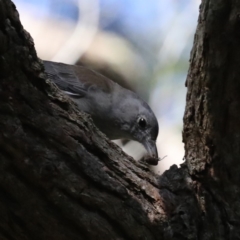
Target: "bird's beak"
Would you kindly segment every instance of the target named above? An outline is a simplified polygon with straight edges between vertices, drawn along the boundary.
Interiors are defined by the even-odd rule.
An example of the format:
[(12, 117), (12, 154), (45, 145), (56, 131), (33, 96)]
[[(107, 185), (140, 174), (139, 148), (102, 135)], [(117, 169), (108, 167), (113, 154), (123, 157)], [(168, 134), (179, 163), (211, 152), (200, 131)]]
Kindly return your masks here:
[(150, 156), (157, 158), (158, 158), (158, 153), (156, 145), (156, 142), (155, 141), (150, 139), (146, 139), (144, 143), (143, 141), (143, 144)]

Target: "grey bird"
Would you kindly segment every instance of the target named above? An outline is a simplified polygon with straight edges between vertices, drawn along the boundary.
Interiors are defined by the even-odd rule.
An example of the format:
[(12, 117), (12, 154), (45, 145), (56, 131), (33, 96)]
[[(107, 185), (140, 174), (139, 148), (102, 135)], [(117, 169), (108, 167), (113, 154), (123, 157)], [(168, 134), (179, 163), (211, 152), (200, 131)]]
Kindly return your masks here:
[(53, 81), (63, 92), (72, 98), (79, 108), (80, 110), (90, 114), (95, 125), (111, 140), (118, 139), (128, 139), (137, 141), (144, 145), (149, 155), (155, 158), (158, 158), (158, 154), (156, 146), (156, 139), (158, 135), (158, 122), (153, 112), (147, 103), (140, 99), (136, 93), (122, 87), (118, 84), (104, 76), (94, 71), (82, 66), (70, 65), (48, 61), (44, 61), (45, 71), (49, 79)]

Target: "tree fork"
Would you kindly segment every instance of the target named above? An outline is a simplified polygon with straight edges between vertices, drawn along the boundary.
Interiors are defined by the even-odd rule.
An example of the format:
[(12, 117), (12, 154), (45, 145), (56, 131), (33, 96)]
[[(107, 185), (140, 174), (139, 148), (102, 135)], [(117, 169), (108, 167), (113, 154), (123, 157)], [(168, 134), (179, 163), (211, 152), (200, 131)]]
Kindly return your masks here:
[(8, 0), (0, 0), (0, 169), (0, 239), (49, 239), (53, 240), (72, 239), (210, 239), (240, 239), (239, 230), (239, 136), (239, 89), (238, 78), (240, 57), (239, 36), (238, 32), (240, 5), (237, 1), (203, 1), (201, 7), (199, 21), (191, 57), (189, 73), (187, 79), (188, 94), (184, 120), (183, 140), (185, 144), (185, 163), (179, 168), (173, 166), (160, 177), (152, 173), (145, 164), (135, 161), (124, 153), (114, 144), (105, 138), (93, 124), (89, 116), (78, 111), (75, 105), (58, 91), (56, 87), (46, 79), (41, 61), (37, 57), (31, 37), (21, 26), (15, 6)]

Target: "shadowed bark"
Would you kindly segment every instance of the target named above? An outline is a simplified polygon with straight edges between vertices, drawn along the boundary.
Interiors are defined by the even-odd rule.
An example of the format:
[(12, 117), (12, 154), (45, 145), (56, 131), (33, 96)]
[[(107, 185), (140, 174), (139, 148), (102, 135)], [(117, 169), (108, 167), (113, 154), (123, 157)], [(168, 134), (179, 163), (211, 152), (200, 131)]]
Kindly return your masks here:
[(184, 127), (183, 138), (185, 145), (185, 156), (188, 169), (194, 180), (196, 194), (201, 212), (201, 230), (198, 235), (199, 239), (240, 239), (240, 204), (239, 200), (240, 186), (240, 110), (240, 47), (239, 43), (240, 39), (240, 1), (215, 1), (203, 0), (200, 10), (200, 15), (193, 48), (191, 55), (190, 68), (186, 83), (188, 88), (186, 108), (184, 118)]
[(30, 240), (35, 239), (59, 240), (84, 239), (204, 239), (240, 239), (239, 225), (240, 223), (239, 188), (240, 124), (240, 88), (239, 73), (240, 69), (239, 20), (240, 5), (238, 1), (214, 0), (203, 1), (200, 11), (199, 22), (192, 52), (187, 83), (188, 90), (184, 122), (183, 140), (185, 144), (185, 154), (186, 162), (179, 168), (173, 166), (160, 177), (154, 175), (144, 163), (136, 162), (125, 154), (96, 129), (89, 116), (78, 111), (74, 103), (61, 94), (55, 86), (46, 79), (41, 61), (37, 58), (32, 39), (22, 28), (14, 5), (8, 0), (0, 0), (0, 158), (0, 239)]

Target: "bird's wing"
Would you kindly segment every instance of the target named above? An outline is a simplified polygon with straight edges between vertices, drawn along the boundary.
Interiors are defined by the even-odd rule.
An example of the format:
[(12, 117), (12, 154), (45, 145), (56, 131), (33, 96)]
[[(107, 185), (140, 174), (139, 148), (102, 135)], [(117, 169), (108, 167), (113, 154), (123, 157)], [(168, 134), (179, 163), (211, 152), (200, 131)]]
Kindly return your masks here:
[(43, 61), (45, 67), (45, 71), (48, 77), (63, 91), (70, 96), (74, 98), (80, 98), (84, 97), (90, 92), (99, 92), (110, 93), (113, 86), (113, 82), (109, 79), (100, 74), (85, 67), (81, 66), (70, 65), (66, 64), (47, 61)]

